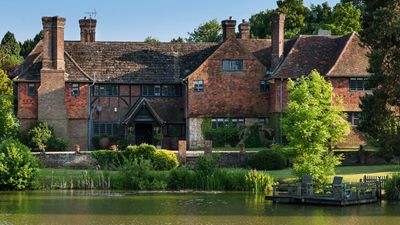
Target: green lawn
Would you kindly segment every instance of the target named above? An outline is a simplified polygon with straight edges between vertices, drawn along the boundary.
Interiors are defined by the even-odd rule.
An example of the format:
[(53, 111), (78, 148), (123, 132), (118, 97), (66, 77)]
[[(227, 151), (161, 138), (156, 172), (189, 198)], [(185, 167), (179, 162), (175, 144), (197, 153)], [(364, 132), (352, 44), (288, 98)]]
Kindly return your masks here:
[[(374, 165), (372, 166), (345, 166), (336, 168), (336, 172), (337, 176), (343, 176), (345, 182), (356, 182), (360, 180), (364, 175), (377, 176), (384, 176), (392, 174), (390, 173), (400, 172), (400, 165)], [(293, 179), (295, 177), (291, 173), (291, 169), (285, 169), (283, 170), (267, 171), (270, 175), (278, 179), (287, 180)]]

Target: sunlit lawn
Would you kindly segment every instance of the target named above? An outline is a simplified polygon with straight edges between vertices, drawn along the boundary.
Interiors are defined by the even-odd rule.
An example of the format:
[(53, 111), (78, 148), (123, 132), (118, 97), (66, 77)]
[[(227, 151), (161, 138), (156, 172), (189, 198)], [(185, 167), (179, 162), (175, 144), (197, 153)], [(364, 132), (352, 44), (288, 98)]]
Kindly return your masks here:
[[(384, 176), (389, 175), (396, 172), (400, 172), (400, 165), (374, 165), (372, 166), (347, 166), (339, 167), (335, 170), (338, 176), (343, 176), (345, 182), (356, 182), (360, 180), (364, 175), (380, 176)], [(63, 179), (68, 180), (72, 178), (77, 178), (82, 176), (85, 170), (73, 169), (57, 169), (45, 168), (40, 170), (39, 179), (46, 180), (52, 179), (58, 180)], [(285, 169), (281, 170), (267, 171), (270, 175), (280, 180), (288, 181), (294, 179), (291, 169)], [(112, 176), (118, 173), (115, 171), (106, 171), (106, 173)], [(163, 177), (167, 172), (155, 172), (158, 173), (163, 173)], [(95, 171), (88, 170), (89, 173), (94, 173)], [(243, 170), (241, 169), (230, 169), (233, 170)]]

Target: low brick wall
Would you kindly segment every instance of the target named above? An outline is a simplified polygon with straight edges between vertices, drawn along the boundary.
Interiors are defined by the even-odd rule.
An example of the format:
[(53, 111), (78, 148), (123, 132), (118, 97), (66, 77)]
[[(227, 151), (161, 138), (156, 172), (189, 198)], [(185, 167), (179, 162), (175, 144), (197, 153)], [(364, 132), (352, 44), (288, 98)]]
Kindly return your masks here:
[(74, 152), (46, 152), (45, 154), (41, 153), (34, 152), (33, 155), (38, 158), (44, 167), (51, 168), (65, 168), (84, 169), (93, 168), (96, 164), (95, 160), (92, 158), (90, 152), (85, 152), (78, 154)]
[[(46, 152), (46, 154), (37, 153), (33, 153), (42, 163), (43, 167), (54, 168), (75, 168), (84, 169), (93, 168), (96, 164), (95, 160), (91, 157), (90, 152), (84, 152), (80, 154), (76, 154), (73, 152)], [(400, 164), (399, 158), (395, 158), (390, 163), (381, 158), (374, 152), (369, 152), (367, 151), (363, 153), (357, 152), (341, 152), (344, 156), (342, 163), (343, 166), (368, 165)], [(256, 152), (247, 152), (243, 153), (237, 152), (213, 152), (213, 155), (220, 158), (219, 165), (221, 167), (246, 167), (248, 159)], [(202, 151), (187, 151), (186, 156), (186, 162), (183, 164), (190, 167), (194, 166), (198, 157), (204, 154)], [(177, 154), (179, 152), (173, 151)]]

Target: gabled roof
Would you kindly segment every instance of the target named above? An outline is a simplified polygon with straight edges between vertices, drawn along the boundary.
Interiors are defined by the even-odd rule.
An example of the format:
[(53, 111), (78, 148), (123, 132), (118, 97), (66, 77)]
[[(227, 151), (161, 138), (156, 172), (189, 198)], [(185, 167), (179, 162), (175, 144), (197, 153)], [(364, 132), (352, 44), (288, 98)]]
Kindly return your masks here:
[[(140, 42), (102, 42), (84, 43), (77, 41), (65, 41), (65, 51), (66, 81), (73, 82), (86, 82), (93, 79), (98, 83), (106, 82), (113, 83), (157, 83), (161, 84), (178, 83), (184, 78), (198, 67), (219, 45), (215, 43), (197, 43), (193, 44), (189, 43), (185, 44), (175, 43), (157, 43), (153, 44)], [(18, 77), (14, 81), (40, 81), (41, 57), (42, 44), (41, 42), (35, 48), (36, 52), (31, 54), (30, 57), (35, 59), (34, 65), (32, 60), (25, 60), (24, 65), (15, 72)]]
[(366, 76), (368, 76), (367, 70), (368, 64), (368, 59), (367, 55), (369, 51), (368, 47), (361, 46), (361, 42), (357, 34), (353, 33), (345, 36), (330, 36), (308, 35), (301, 35), (296, 41), (296, 42), (278, 69), (274, 73), (273, 78), (294, 78), (302, 75), (306, 75), (315, 69), (322, 75), (330, 77)]
[(157, 113), (145, 98), (140, 98), (130, 109), (122, 122), (123, 126), (124, 125), (128, 124), (140, 111), (140, 110), (145, 109), (150, 113), (156, 122), (160, 125), (164, 124), (165, 122)]
[[(88, 82), (94, 80), (98, 83), (163, 84), (176, 84), (193, 72), (207, 59), (218, 53), (218, 49), (229, 44), (220, 45), (215, 43), (157, 43), (153, 44), (140, 42), (102, 42), (84, 43), (77, 41), (65, 41), (66, 82)], [(280, 66), (276, 69), (272, 78), (292, 78), (308, 74), (314, 69), (324, 76), (333, 77), (368, 76), (367, 72), (369, 48), (362, 46), (358, 35), (353, 33), (345, 36), (332, 36), (302, 35), (295, 39), (285, 40), (284, 59)], [(240, 46), (239, 50), (247, 57), (250, 52), (263, 65), (269, 69), (271, 60), (271, 39), (237, 39), (230, 43)], [(40, 71), (42, 63), (42, 42), (39, 43), (15, 73), (15, 81), (40, 81)]]

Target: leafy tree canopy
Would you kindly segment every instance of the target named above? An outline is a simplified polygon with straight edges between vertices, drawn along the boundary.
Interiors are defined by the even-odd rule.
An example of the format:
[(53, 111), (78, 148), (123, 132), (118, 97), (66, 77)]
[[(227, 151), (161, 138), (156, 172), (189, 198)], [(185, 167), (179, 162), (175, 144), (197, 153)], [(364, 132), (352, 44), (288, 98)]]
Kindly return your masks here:
[(4, 70), (0, 69), (0, 95), (13, 95), (13, 83), (11, 79), (9, 78)]
[[(278, 6), (277, 10), (286, 14), (285, 27), (285, 38), (292, 38), (300, 35), (301, 34), (316, 34), (319, 29), (326, 29), (331, 30), (333, 34), (340, 35), (345, 35), (354, 32), (359, 32), (361, 29), (361, 10), (352, 3), (338, 3), (335, 7), (331, 8), (327, 2), (317, 5), (312, 4), (309, 8), (305, 7), (302, 0), (281, 0), (277, 2)], [(267, 10), (251, 16), (250, 20), (251, 30), (250, 32), (252, 37), (259, 38), (263, 38), (270, 37), (272, 32), (271, 27), (272, 15), (275, 10)]]
[(222, 30), (221, 26), (216, 19), (214, 19), (198, 26), (198, 28), (194, 29), (194, 31), (188, 33), (189, 37), (185, 40), (188, 42), (194, 43), (201, 42), (221, 42), (222, 40)]
[(288, 38), (292, 38), (298, 36), (303, 33), (306, 29), (307, 25), (306, 17), (307, 18), (310, 12), (310, 10), (303, 4), (303, 0), (279, 0), (277, 1), (278, 9), (279, 11), (286, 14), (285, 27), (285, 37)]
[(364, 97), (361, 101), (362, 114), (359, 128), (367, 134), (372, 143), (380, 147), (380, 153), (384, 155), (387, 160), (396, 155), (400, 155), (400, 130), (398, 124), (398, 116), (400, 112), (400, 19), (400, 2), (393, 0), (364, 0), (365, 12), (363, 18), (363, 24), (364, 28), (361, 33), (363, 41), (372, 48), (369, 61), (369, 68), (370, 76), (368, 85), (372, 88), (372, 94)]
[(295, 156), (293, 170), (298, 177), (305, 175), (313, 175), (315, 181), (321, 183), (326, 182), (329, 175), (334, 175), (334, 167), (340, 164), (340, 157), (334, 156), (331, 150), (335, 145), (342, 141), (350, 132), (350, 126), (347, 121), (340, 105), (340, 99), (335, 99), (334, 97), (332, 85), (328, 82), (316, 71), (312, 71), (308, 76), (299, 77), (296, 81), (289, 80), (287, 87), (289, 99), (287, 113), (283, 120), (283, 129), (290, 146), (295, 150)]

